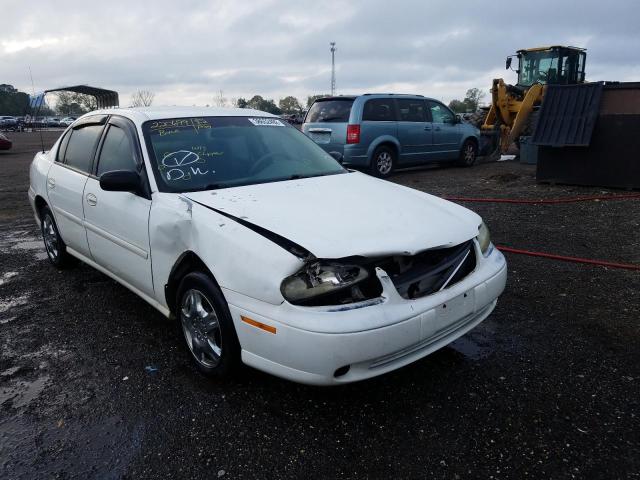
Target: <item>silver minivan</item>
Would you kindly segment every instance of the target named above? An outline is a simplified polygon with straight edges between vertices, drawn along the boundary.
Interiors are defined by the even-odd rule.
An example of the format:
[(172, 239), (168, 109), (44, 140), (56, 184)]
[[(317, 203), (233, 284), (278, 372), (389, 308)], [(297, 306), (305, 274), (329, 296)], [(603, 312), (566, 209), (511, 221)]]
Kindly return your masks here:
[(372, 174), (381, 177), (388, 177), (395, 168), (412, 166), (435, 162), (453, 161), (464, 166), (474, 165), (478, 154), (480, 134), (479, 130), (471, 124), (463, 123), (451, 110), (438, 100), (417, 95), (391, 94), (365, 94), (358, 96), (338, 96), (321, 98), (315, 101), (307, 113), (301, 130), (326, 151), (335, 156), (339, 153), (345, 166), (368, 169)]

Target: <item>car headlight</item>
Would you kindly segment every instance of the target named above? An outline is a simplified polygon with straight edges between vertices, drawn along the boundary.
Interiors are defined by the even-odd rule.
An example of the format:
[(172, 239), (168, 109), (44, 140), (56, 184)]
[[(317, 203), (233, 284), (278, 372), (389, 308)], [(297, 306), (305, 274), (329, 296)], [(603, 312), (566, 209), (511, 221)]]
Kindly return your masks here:
[(361, 266), (331, 262), (316, 261), (307, 265), (300, 271), (284, 279), (281, 285), (281, 292), (285, 299), (291, 303), (300, 305), (337, 304), (360, 300), (362, 295), (357, 285), (362, 283), (370, 277), (369, 272)]
[(483, 221), (479, 227), (479, 232), (477, 238), (481, 251), (484, 256), (488, 256), (492, 249), (492, 247), (489, 229)]

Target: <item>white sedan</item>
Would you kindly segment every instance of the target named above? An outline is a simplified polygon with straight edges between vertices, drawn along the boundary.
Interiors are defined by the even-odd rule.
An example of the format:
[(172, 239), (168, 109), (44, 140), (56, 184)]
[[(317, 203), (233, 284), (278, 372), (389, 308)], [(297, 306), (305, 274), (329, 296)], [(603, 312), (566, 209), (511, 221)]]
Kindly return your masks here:
[(444, 346), (474, 328), (492, 312), (507, 280), (505, 257), (491, 244), (488, 229), (476, 213), (433, 196), (341, 167), (338, 154), (329, 155), (299, 131), (270, 114), (245, 109), (183, 108), (144, 108), (93, 111), (75, 121), (48, 152), (37, 153), (31, 165), (29, 197), (51, 262), (58, 268), (67, 267), (74, 256), (130, 289), (166, 316), (178, 318), (187, 348), (200, 371), (215, 376), (229, 375), (241, 362), (272, 374), (298, 382), (321, 385), (345, 383), (380, 375), (415, 361)]

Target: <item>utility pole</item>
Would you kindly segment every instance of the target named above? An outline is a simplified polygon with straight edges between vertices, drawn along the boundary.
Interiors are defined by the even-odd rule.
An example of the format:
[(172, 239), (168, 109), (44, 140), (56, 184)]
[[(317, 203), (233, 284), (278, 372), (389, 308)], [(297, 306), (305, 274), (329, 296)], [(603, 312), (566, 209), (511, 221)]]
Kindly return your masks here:
[(335, 48), (336, 43), (334, 42), (330, 42), (330, 48), (332, 59), (331, 81), (331, 95), (334, 96), (335, 94), (336, 89), (335, 68), (335, 58), (336, 46)]

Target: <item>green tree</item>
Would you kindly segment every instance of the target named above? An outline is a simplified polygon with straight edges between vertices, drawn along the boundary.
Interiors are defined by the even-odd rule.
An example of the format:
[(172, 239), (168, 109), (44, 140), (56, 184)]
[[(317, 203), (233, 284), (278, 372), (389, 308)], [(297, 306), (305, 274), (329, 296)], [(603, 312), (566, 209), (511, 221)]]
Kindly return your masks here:
[(302, 111), (302, 106), (297, 98), (293, 96), (289, 96), (282, 98), (279, 102), (279, 107), (282, 112), (288, 114), (300, 114)]
[(281, 111), (272, 99), (265, 99), (259, 95), (254, 95), (247, 103), (246, 108), (254, 109), (278, 115), (282, 113)]
[(0, 114), (4, 115), (19, 116), (27, 114), (31, 112), (30, 103), (30, 98), (28, 94), (19, 91), (11, 85), (3, 84), (0, 87)]
[(322, 98), (330, 96), (329, 94), (321, 94), (317, 95), (312, 95), (307, 97), (307, 105), (306, 103), (307, 109), (310, 108), (314, 101), (320, 98)]
[(485, 96), (485, 92), (477, 88), (472, 88), (467, 90), (465, 97), (463, 101), (467, 106), (467, 110), (473, 112), (477, 111), (479, 104)]
[(88, 95), (72, 92), (62, 91), (57, 93), (57, 97), (56, 110), (58, 114), (67, 116), (72, 115), (80, 115), (96, 109), (96, 101), (94, 97)]
[(241, 97), (236, 100), (235, 105), (238, 108), (247, 108), (248, 104), (247, 100)]
[(450, 109), (456, 113), (465, 113), (467, 110), (467, 104), (463, 101), (459, 101), (461, 100), (453, 99), (448, 105)]

